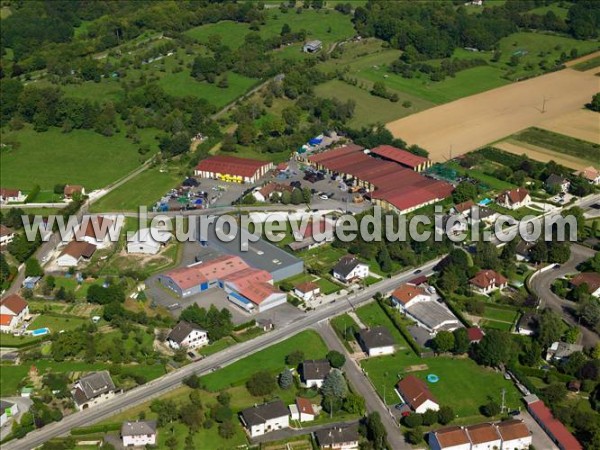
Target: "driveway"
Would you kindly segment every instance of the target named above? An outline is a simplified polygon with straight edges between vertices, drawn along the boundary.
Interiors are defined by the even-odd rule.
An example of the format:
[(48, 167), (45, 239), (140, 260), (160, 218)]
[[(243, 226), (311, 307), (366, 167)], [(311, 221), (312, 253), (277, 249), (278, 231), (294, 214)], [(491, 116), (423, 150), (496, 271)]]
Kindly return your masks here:
[(520, 415), (515, 418), (522, 419), (532, 433), (532, 442), (533, 446), (537, 449), (550, 450), (558, 450), (558, 448), (535, 420), (529, 413), (527, 410), (523, 410)]
[(574, 315), (574, 309), (577, 305), (570, 301), (563, 299), (552, 292), (551, 287), (552, 283), (557, 279), (569, 274), (577, 273), (576, 267), (581, 263), (594, 255), (595, 251), (577, 244), (571, 244), (571, 257), (567, 262), (556, 269), (551, 269), (542, 273), (538, 273), (530, 279), (530, 285), (533, 291), (538, 295), (541, 300), (541, 306), (550, 308), (560, 314), (569, 325), (574, 326), (579, 326), (581, 332), (580, 343), (586, 347), (593, 347), (600, 339), (600, 338), (595, 332), (584, 326), (579, 324), (577, 319)]
[(9, 419), (1, 429), (0, 427), (0, 440), (4, 439), (11, 433), (13, 423), (16, 419), (17, 423), (21, 418), (23, 413), (27, 412), (33, 403), (31, 399), (27, 398), (19, 397), (5, 397), (2, 399), (12, 403), (17, 404), (18, 413), (10, 421)]
[(346, 358), (346, 362), (343, 368), (345, 374), (355, 391), (364, 398), (367, 411), (379, 413), (383, 424), (387, 432), (387, 440), (390, 447), (395, 450), (399, 450), (403, 449), (410, 450), (411, 446), (405, 442), (398, 425), (388, 409), (383, 403), (379, 397), (368, 379), (367, 379), (358, 365), (351, 357), (344, 346), (340, 342), (337, 336), (331, 327), (329, 321), (321, 321), (314, 326), (319, 333), (330, 350), (335, 350), (343, 354)]

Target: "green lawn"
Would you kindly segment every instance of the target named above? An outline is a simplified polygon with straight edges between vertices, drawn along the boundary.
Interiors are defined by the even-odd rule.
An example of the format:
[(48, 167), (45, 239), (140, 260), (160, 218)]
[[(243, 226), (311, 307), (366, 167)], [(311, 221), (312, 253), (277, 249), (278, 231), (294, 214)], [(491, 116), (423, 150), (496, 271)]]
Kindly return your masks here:
[(56, 284), (56, 288), (64, 287), (66, 291), (67, 290), (73, 291), (76, 299), (84, 299), (90, 286), (96, 284), (102, 284), (105, 280), (99, 279), (92, 281), (83, 281), (80, 285), (74, 277), (56, 277), (55, 280)]
[(485, 307), (484, 318), (488, 319), (507, 322), (512, 323), (514, 322), (519, 312), (513, 310), (497, 309), (486, 305)]
[(593, 69), (600, 67), (600, 56), (596, 56), (587, 60), (574, 65), (572, 68), (579, 71), (585, 71)]
[(328, 279), (324, 278), (319, 278), (316, 282), (319, 286), (322, 294), (327, 295), (336, 292), (340, 291), (343, 287), (336, 283), (335, 283)]
[(163, 196), (185, 178), (184, 174), (180, 173), (176, 167), (168, 167), (166, 172), (162, 172), (158, 167), (153, 167), (146, 170), (103, 197), (92, 205), (91, 212), (104, 212), (137, 211), (140, 206), (150, 206), (157, 202)]
[(0, 347), (5, 347), (20, 346), (41, 341), (41, 337), (25, 336), (15, 336), (11, 334), (5, 333), (0, 333)]
[(511, 137), (518, 141), (531, 144), (564, 154), (577, 157), (595, 164), (600, 164), (600, 145), (594, 143), (581, 140), (572, 137), (533, 127), (531, 127)]
[(427, 383), (433, 395), (437, 398), (441, 405), (451, 406), (460, 418), (475, 416), (480, 416), (479, 407), (492, 399), (497, 402), (501, 402), (502, 389), (506, 389), (506, 405), (511, 409), (516, 409), (520, 404), (520, 397), (518, 392), (511, 382), (504, 379), (501, 374), (479, 366), (473, 361), (469, 359), (458, 359), (442, 357), (420, 359), (414, 356), (407, 358), (400, 355), (393, 355), (363, 360), (361, 364), (383, 399), (383, 386), (386, 385), (386, 399), (389, 404), (397, 403), (400, 399), (393, 391), (394, 386), (400, 378), (404, 376), (407, 363), (414, 364), (426, 364), (428, 369), (411, 373), (424, 380), (428, 373), (434, 373), (440, 377), (440, 382), (433, 384)]
[(102, 187), (120, 178), (140, 165), (140, 156), (137, 151), (138, 146), (125, 138), (123, 134), (117, 134), (109, 138), (90, 130), (75, 130), (70, 133), (63, 133), (59, 128), (52, 128), (42, 133), (35, 132), (29, 125), (21, 130), (3, 133), (1, 137), (3, 142), (12, 141), (20, 142), (19, 148), (3, 151), (0, 172), (3, 186), (19, 188), (23, 190), (28, 190), (38, 183), (42, 189), (51, 190), (58, 183), (83, 185), (88, 192)]
[(478, 170), (474, 170), (466, 169), (454, 162), (444, 164), (449, 168), (456, 171), (458, 175), (462, 176), (467, 175), (472, 178), (476, 179), (488, 188), (499, 190), (503, 190), (515, 188), (516, 186), (508, 182), (503, 181), (496, 178), (492, 176), (486, 174)]
[(488, 319), (482, 319), (481, 323), (480, 321), (480, 326), (485, 329), (493, 329), (505, 331), (510, 332), (512, 329), (512, 323), (507, 323), (507, 322)]
[(363, 323), (365, 325), (369, 327), (379, 326), (383, 326), (389, 330), (396, 342), (396, 344), (404, 347), (409, 348), (404, 338), (377, 302), (372, 302), (355, 310), (357, 315)]
[[(394, 103), (380, 97), (373, 96), (366, 90), (339, 80), (331, 80), (316, 87), (315, 92), (318, 96), (328, 98), (336, 98), (341, 101), (354, 100), (356, 104), (354, 115), (352, 119), (347, 123), (351, 126), (358, 127), (366, 124), (385, 123), (398, 119), (433, 106), (433, 103), (422, 100), (412, 95), (399, 92), (400, 100)], [(406, 101), (410, 101), (412, 106), (406, 107), (401, 105)], [(368, 84), (370, 89), (371, 83)]]
[(79, 327), (85, 323), (89, 323), (86, 319), (73, 316), (70, 317), (56, 316), (45, 313), (37, 317), (29, 327), (30, 330), (47, 327), (53, 333), (72, 330)]
[(563, 19), (567, 17), (569, 7), (573, 4), (566, 2), (561, 2), (559, 3), (555, 3), (547, 6), (543, 6), (527, 11), (528, 14), (532, 14), (545, 15), (550, 11), (554, 13), (558, 17)]
[(299, 349), (303, 351), (306, 359), (316, 359), (323, 358), (327, 351), (325, 344), (317, 333), (313, 331), (305, 331), (284, 341), (269, 347), (232, 364), (214, 373), (202, 377), (203, 382), (208, 390), (215, 391), (232, 386), (244, 384), (247, 379), (253, 374), (261, 370), (267, 370), (274, 373), (285, 369), (285, 356), (294, 350)]

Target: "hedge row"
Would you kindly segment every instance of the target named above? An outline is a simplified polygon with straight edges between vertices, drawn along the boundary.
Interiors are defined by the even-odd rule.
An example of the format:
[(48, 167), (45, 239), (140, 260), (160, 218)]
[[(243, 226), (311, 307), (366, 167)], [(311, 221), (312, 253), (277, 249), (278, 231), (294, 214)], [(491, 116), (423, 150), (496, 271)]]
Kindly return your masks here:
[(396, 315), (396, 311), (392, 309), (392, 307), (385, 304), (383, 299), (377, 300), (385, 313), (395, 326), (405, 339), (414, 352), (420, 357), (426, 350), (424, 349), (416, 342), (403, 323), (397, 320)]
[(241, 331), (254, 326), (256, 325), (256, 321), (255, 320), (252, 320), (245, 322), (238, 325), (233, 328), (234, 331)]
[(575, 378), (573, 376), (555, 371), (556, 370), (547, 371), (540, 369), (528, 367), (522, 367), (518, 368), (522, 374), (529, 377), (529, 376), (544, 379), (548, 373), (549, 374), (558, 381), (567, 383)]
[(122, 425), (121, 423), (109, 423), (102, 425), (103, 424), (98, 425), (94, 425), (86, 427), (82, 427), (73, 429), (70, 433), (73, 435), (87, 435), (97, 433), (103, 433), (120, 430)]

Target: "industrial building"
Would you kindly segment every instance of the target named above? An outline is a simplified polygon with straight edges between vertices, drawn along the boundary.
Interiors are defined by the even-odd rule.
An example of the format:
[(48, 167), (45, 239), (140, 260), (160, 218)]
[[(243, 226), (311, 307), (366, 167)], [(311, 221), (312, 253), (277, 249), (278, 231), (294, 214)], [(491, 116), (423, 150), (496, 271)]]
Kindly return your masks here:
[(380, 146), (370, 150), (366, 150), (362, 147), (354, 144), (344, 146), (307, 157), (307, 161), (318, 169), (323, 170), (330, 174), (336, 174), (344, 180), (353, 180), (355, 185), (363, 187), (368, 191), (373, 203), (387, 210), (393, 210), (399, 213), (408, 213), (424, 206), (434, 203), (450, 196), (454, 187), (448, 183), (426, 177), (419, 173), (429, 167), (431, 163), (428, 159), (390, 146)]
[(195, 169), (195, 175), (204, 178), (218, 179), (224, 181), (242, 183), (256, 183), (259, 179), (267, 174), (274, 166), (272, 162), (263, 161), (224, 155), (218, 155), (207, 158), (201, 161)]
[(182, 298), (201, 293), (215, 287), (221, 288), (227, 293), (227, 299), (249, 313), (262, 312), (285, 303), (287, 299), (286, 294), (273, 286), (273, 278), (269, 272), (248, 266), (239, 256), (224, 255), (205, 262), (199, 262), (186, 267), (178, 268), (158, 276), (159, 282)]

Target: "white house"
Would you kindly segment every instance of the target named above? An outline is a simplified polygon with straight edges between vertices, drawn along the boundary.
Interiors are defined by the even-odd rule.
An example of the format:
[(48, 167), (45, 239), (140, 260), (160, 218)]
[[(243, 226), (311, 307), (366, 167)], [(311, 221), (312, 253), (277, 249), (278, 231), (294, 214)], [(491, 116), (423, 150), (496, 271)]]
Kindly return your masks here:
[(180, 321), (171, 331), (167, 338), (167, 341), (170, 347), (176, 350), (182, 348), (193, 349), (208, 345), (209, 341), (207, 332), (196, 325), (185, 321)]
[(431, 300), (431, 295), (424, 287), (415, 285), (410, 283), (405, 283), (397, 288), (392, 294), (392, 300), (397, 307), (404, 310), (415, 304)]
[(315, 387), (320, 388), (323, 384), (325, 377), (331, 372), (331, 366), (328, 360), (324, 359), (320, 360), (307, 360), (302, 363), (302, 380), (306, 387)]
[(528, 450), (532, 444), (532, 435), (526, 424), (521, 420), (509, 420), (497, 423), (495, 425), (502, 439), (502, 450)]
[(315, 432), (315, 437), (320, 448), (323, 449), (348, 450), (359, 450), (359, 440), (358, 425), (356, 424), (346, 426), (336, 426), (329, 428), (320, 429)]
[(552, 189), (556, 192), (564, 192), (564, 193), (568, 192), (571, 182), (566, 178), (555, 174), (551, 174), (545, 181), (545, 187), (548, 189)]
[(75, 235), (76, 241), (87, 242), (96, 246), (101, 249), (109, 246), (113, 237), (115, 242), (118, 239), (119, 231), (125, 217), (120, 216), (115, 220), (113, 220), (103, 216), (84, 216), (81, 224)]
[(368, 265), (361, 263), (354, 255), (344, 255), (333, 269), (333, 277), (344, 282), (350, 282), (363, 279), (369, 276), (369, 269)]
[(251, 438), (263, 435), (267, 433), (289, 427), (289, 411), (280, 399), (260, 405), (256, 405), (241, 411), (240, 416), (242, 423)]
[(499, 205), (509, 209), (514, 210), (527, 206), (531, 203), (531, 198), (527, 189), (523, 188), (517, 188), (505, 191), (497, 197), (496, 202)]
[(316, 418), (316, 413), (312, 404), (310, 400), (305, 398), (297, 397), (294, 404), (289, 405), (290, 412), (290, 416), (291, 420), (295, 420), (301, 422), (305, 422), (312, 421)]
[(70, 241), (61, 252), (56, 260), (56, 264), (60, 267), (76, 267), (81, 261), (89, 261), (95, 252), (97, 247), (92, 243), (81, 241)]
[(377, 356), (393, 354), (395, 350), (395, 343), (394, 339), (388, 330), (384, 326), (373, 327), (373, 328), (360, 330), (358, 334), (358, 340), (364, 351), (370, 356)]
[(137, 231), (127, 242), (127, 252), (135, 254), (146, 254), (155, 255), (161, 250), (172, 237), (172, 233), (165, 230), (144, 228)]
[(480, 270), (473, 278), (469, 280), (469, 283), (476, 292), (484, 295), (496, 290), (505, 288), (508, 284), (508, 280), (500, 274), (492, 270)]
[(296, 296), (304, 301), (308, 301), (320, 295), (320, 286), (313, 282), (304, 282), (306, 283), (301, 283), (295, 286), (294, 293)]
[(582, 177), (590, 182), (591, 184), (598, 185), (600, 184), (600, 172), (592, 166), (590, 166), (578, 171), (574, 172), (574, 175)]
[(13, 240), (15, 235), (14, 231), (5, 226), (0, 224), (0, 247), (2, 247), (8, 244)]
[(0, 203), (9, 203), (16, 202), (20, 203), (25, 201), (26, 196), (21, 190), (17, 189), (0, 188)]
[(29, 310), (28, 303), (23, 298), (16, 294), (11, 294), (0, 301), (0, 331), (8, 333), (16, 331), (18, 327), (29, 315)]
[(104, 370), (91, 373), (82, 377), (75, 383), (71, 392), (75, 403), (77, 407), (80, 411), (108, 400), (116, 395), (117, 391), (108, 371)]
[(121, 435), (123, 446), (127, 447), (131, 446), (138, 447), (136, 446), (156, 445), (157, 426), (155, 421), (137, 421), (133, 422), (123, 422), (121, 430)]
[(66, 184), (63, 190), (63, 195), (65, 199), (72, 199), (74, 195), (80, 195), (82, 196), (86, 194), (85, 189), (83, 186), (79, 185), (72, 185)]
[(498, 449), (502, 448), (502, 440), (498, 431), (494, 425), (490, 423), (482, 423), (480, 424), (473, 425), (466, 427), (466, 430), (471, 442), (471, 450), (483, 450)]
[(15, 416), (18, 412), (18, 407), (16, 403), (8, 402), (10, 401), (0, 400), (0, 427), (2, 427), (8, 422), (10, 418)]
[(455, 426), (440, 429), (430, 432), (428, 438), (429, 445), (432, 450), (471, 450), (471, 442), (467, 433), (463, 427)]
[(399, 395), (402, 399), (414, 412), (422, 414), (428, 410), (439, 411), (439, 404), (428, 388), (424, 381), (412, 375), (408, 375), (396, 384), (396, 389)]

